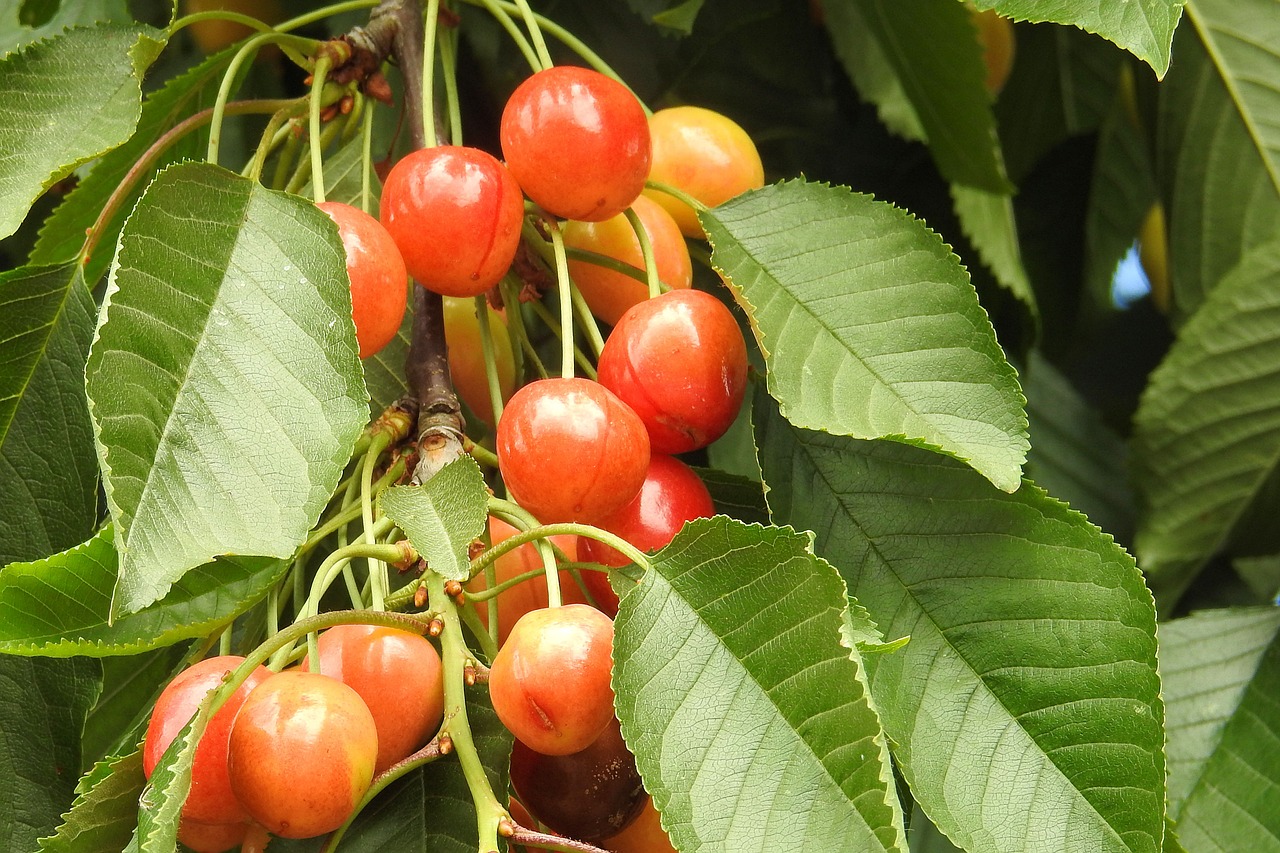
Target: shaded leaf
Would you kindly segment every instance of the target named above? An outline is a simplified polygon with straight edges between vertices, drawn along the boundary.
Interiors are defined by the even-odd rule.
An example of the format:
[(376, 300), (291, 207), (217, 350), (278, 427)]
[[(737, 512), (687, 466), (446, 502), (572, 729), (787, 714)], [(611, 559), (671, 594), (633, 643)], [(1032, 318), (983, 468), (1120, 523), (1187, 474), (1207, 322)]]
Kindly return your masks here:
[(925, 141), (927, 134), (895, 68), (890, 62), (876, 37), (868, 27), (862, 4), (853, 0), (838, 0), (823, 4), (823, 20), (836, 54), (859, 94), (875, 106), (882, 122), (893, 132), (910, 140)]
[(38, 562), (11, 564), (0, 571), (0, 652), (53, 657), (127, 655), (176, 643), (182, 639), (205, 636), (260, 600), (288, 569), (287, 562), (261, 558), (225, 558), (187, 572), (159, 602), (110, 622), (110, 608), (118, 567), (112, 527), (108, 527), (83, 544)]
[(190, 164), (170, 168), (151, 185), (123, 230), (87, 372), (90, 404), (121, 561), (113, 614), (135, 612), (160, 598), (187, 571), (225, 553), (287, 558), (310, 530), (334, 489), (367, 417), (367, 399), (356, 349), (344, 255), (332, 221), (308, 201), (268, 190), (210, 165)]
[(195, 662), (188, 659), (188, 653), (198, 657), (205, 644), (198, 641), (194, 643), (181, 643), (130, 656), (105, 657), (100, 660), (103, 674), (102, 692), (86, 720), (82, 745), (85, 761), (99, 761), (124, 754), (143, 739), (152, 708), (162, 689), (188, 664)]
[(68, 27), (87, 26), (99, 23), (128, 24), (133, 23), (126, 0), (57, 0), (48, 4), (56, 7), (51, 10), (42, 10), (53, 14), (29, 15), (26, 7), (31, 3), (14, 1), (4, 5), (0, 12), (0, 55), (12, 52), (28, 44), (57, 34)]
[(448, 579), (463, 581), (470, 577), (469, 546), (486, 531), (488, 490), (482, 472), (474, 460), (465, 455), (449, 463), (422, 485), (392, 487), (380, 496), (382, 511), (401, 529), (432, 571)]
[(1174, 601), (1208, 558), (1229, 541), (1231, 531), (1280, 464), (1280, 399), (1275, 382), (1280, 375), (1280, 295), (1274, 285), (1280, 273), (1280, 240), (1257, 247), (1222, 281), (1182, 329), (1162, 364), (1153, 372), (1134, 419), (1134, 478), (1145, 504), (1135, 542), (1139, 560), (1158, 595)]
[(1019, 20), (1073, 25), (1102, 37), (1127, 50), (1151, 66), (1158, 76), (1163, 77), (1170, 64), (1171, 46), (1185, 0), (1139, 0), (1117, 3), (1098, 0), (1065, 0), (1048, 4), (1038, 0), (972, 0), (978, 9), (994, 8), (1003, 16)]
[(55, 834), (40, 841), (40, 853), (115, 853), (126, 848), (137, 822), (139, 796), (146, 782), (142, 766), (141, 749), (136, 749), (126, 755), (98, 763), (82, 778), (76, 788), (76, 798)]
[(684, 853), (705, 849), (904, 850), (905, 839), (884, 737), (868, 697), (859, 654), (839, 642), (846, 593), (835, 571), (809, 552), (809, 539), (792, 531), (750, 526), (721, 516), (691, 522), (655, 558), (638, 586), (623, 598), (616, 623), (614, 685), (623, 733), (674, 843)]
[(51, 834), (59, 823), (59, 817), (71, 803), (81, 765), (80, 736), (86, 714), (96, 699), (100, 685), (100, 673), (97, 661), (29, 659), (0, 654), (0, 849), (11, 851), (35, 851), (38, 838)]
[(0, 566), (11, 561), (36, 559), (72, 546), (88, 538), (97, 520), (97, 461), (92, 449), (92, 428), (84, 398), (84, 369), (93, 330), (95, 308), (76, 264), (53, 267), (26, 267), (0, 274)]
[(939, 455), (892, 443), (859, 441), (795, 429), (779, 416), (763, 395), (758, 395), (755, 421), (774, 520), (816, 531), (816, 550), (840, 567), (854, 595), (888, 637), (910, 635), (911, 641), (894, 654), (866, 656), (872, 691), (897, 761), (917, 801), (954, 843), (972, 852), (1159, 851), (1163, 833), (1164, 755), (1153, 603), (1131, 558), (1079, 515), (1028, 483), (1012, 496), (995, 491), (973, 472)]
[(0, 238), (14, 233), (38, 195), (78, 165), (120, 144), (133, 132), (141, 111), (141, 77), (162, 46), (154, 29), (133, 27), (102, 26), (74, 29), (26, 47), (0, 61), (0, 147), (7, 155), (0, 163)]
[(841, 188), (791, 181), (741, 195), (702, 216), (714, 249), (713, 260), (746, 311), (769, 367), (768, 384), (787, 418), (798, 426), (862, 438), (886, 438), (935, 447), (966, 461), (1004, 490), (1017, 489), (1027, 446), (1024, 404), (1014, 371), (1007, 362), (963, 268), (940, 238), (904, 211)]
[(1227, 850), (1280, 851), (1280, 709), (1275, 698), (1280, 695), (1280, 609), (1269, 607), (1210, 611), (1161, 624), (1161, 665), (1168, 705), (1169, 809), (1182, 845), (1190, 853)]
[(695, 472), (707, 487), (717, 511), (748, 523), (768, 524), (768, 513), (762, 482), (710, 468), (695, 468)]
[(961, 185), (952, 185), (951, 190), (954, 207), (963, 232), (977, 250), (982, 261), (991, 271), (999, 284), (1008, 290), (1035, 316), (1037, 311), (1035, 295), (1022, 261), (1012, 197)]

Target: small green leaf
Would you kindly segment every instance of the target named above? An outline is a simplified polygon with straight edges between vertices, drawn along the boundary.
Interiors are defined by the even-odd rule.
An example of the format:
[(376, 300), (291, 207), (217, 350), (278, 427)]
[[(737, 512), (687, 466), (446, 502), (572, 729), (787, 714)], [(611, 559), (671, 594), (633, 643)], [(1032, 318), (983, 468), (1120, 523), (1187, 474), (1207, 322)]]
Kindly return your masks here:
[(1135, 539), (1139, 560), (1164, 604), (1177, 598), (1208, 558), (1229, 541), (1231, 530), (1280, 465), (1280, 398), (1273, 392), (1280, 373), (1280, 293), (1274, 285), (1280, 273), (1280, 240), (1261, 245), (1244, 258), (1239, 267), (1224, 279), (1182, 329), (1162, 364), (1153, 372), (1134, 419), (1134, 478), (1146, 504)]
[(470, 576), (469, 545), (484, 533), (487, 519), (487, 488), (478, 465), (467, 455), (450, 462), (423, 485), (392, 487), (380, 497), (381, 508), (403, 531), (431, 570), (449, 579), (463, 581)]
[(180, 731), (153, 770), (138, 800), (137, 823), (134, 835), (139, 853), (171, 853), (175, 850), (180, 812), (190, 790), (193, 761), (198, 743), (211, 717), (209, 699), (205, 698), (194, 716)]
[(0, 149), (7, 153), (0, 163), (0, 238), (14, 233), (38, 195), (78, 165), (115, 147), (132, 134), (141, 111), (141, 77), (164, 43), (156, 40), (160, 34), (150, 28), (102, 26), (74, 29), (27, 47), (0, 60)]
[(905, 837), (885, 741), (868, 696), (859, 653), (841, 643), (841, 614), (846, 612), (846, 594), (836, 571), (809, 552), (809, 538), (790, 530), (750, 526), (719, 516), (690, 522), (653, 560), (653, 567), (623, 600), (616, 623), (614, 685), (623, 733), (674, 843), (684, 853), (707, 849), (737, 849), (807, 851), (862, 850), (905, 851)]
[(1158, 853), (1163, 835), (1164, 767), (1163, 707), (1157, 670), (1154, 605), (1131, 558), (1082, 517), (1028, 483), (1012, 495), (998, 492), (971, 471), (937, 454), (893, 443), (860, 441), (796, 429), (780, 417), (765, 395), (757, 394), (754, 420), (774, 519), (816, 532), (816, 551), (839, 566), (853, 593), (887, 637), (911, 636), (896, 653), (866, 656), (873, 696), (899, 765), (916, 799), (952, 841), (971, 853), (1061, 853), (1065, 851)]
[(1003, 16), (1019, 20), (1073, 25), (1102, 37), (1127, 50), (1151, 66), (1160, 78), (1170, 67), (1171, 43), (1186, 0), (1136, 0), (1132, 2), (1103, 2), (1099, 0), (1063, 0), (1048, 4), (1041, 0), (972, 0), (978, 9), (994, 8)]
[(1168, 705), (1169, 811), (1182, 844), (1189, 853), (1231, 850), (1271, 853), (1280, 850), (1280, 710), (1275, 699), (1280, 693), (1280, 609), (1271, 607), (1209, 611), (1161, 624), (1161, 666)]
[(135, 750), (125, 755), (98, 763), (81, 779), (76, 789), (76, 798), (54, 835), (40, 840), (40, 853), (115, 853), (124, 849), (131, 837), (137, 822), (139, 797), (146, 782), (142, 766), (141, 750)]
[(972, 242), (983, 262), (991, 271), (1000, 285), (1012, 293), (1035, 317), (1037, 310), (1035, 295), (1022, 261), (1012, 197), (957, 184), (950, 187), (955, 210), (964, 234)]
[(940, 238), (907, 212), (841, 188), (794, 180), (742, 195), (702, 215), (713, 248), (713, 260), (746, 310), (768, 365), (769, 392), (780, 401), (785, 416), (798, 426), (862, 438), (884, 438), (936, 447), (970, 464), (1003, 490), (1017, 490), (1028, 445), (1022, 393), (963, 268)]
[(100, 671), (97, 661), (27, 659), (0, 654), (0, 851), (33, 851), (39, 838), (51, 834), (59, 824), (59, 817), (71, 803), (81, 767), (80, 735), (86, 716), (100, 689)]
[(11, 564), (0, 571), (0, 653), (59, 657), (129, 655), (211, 633), (260, 600), (288, 569), (287, 562), (261, 558), (225, 558), (187, 572), (162, 599), (137, 612), (109, 621), (111, 599), (119, 568), (110, 525), (87, 542), (41, 561)]
[(94, 306), (77, 264), (52, 267), (26, 267), (0, 274), (0, 566), (11, 561), (36, 559), (72, 546), (91, 535), (97, 519), (97, 461), (92, 449), (92, 428), (84, 398), (83, 376), (94, 324)]
[(225, 553), (287, 558), (307, 535), (336, 486), (355, 441), (367, 420), (367, 398), (356, 348), (345, 256), (332, 221), (308, 201), (276, 192), (207, 164), (173, 166), (151, 184), (122, 232), (99, 327), (87, 368), (87, 384), (106, 490), (122, 559), (112, 614), (135, 612), (157, 600), (187, 571)]

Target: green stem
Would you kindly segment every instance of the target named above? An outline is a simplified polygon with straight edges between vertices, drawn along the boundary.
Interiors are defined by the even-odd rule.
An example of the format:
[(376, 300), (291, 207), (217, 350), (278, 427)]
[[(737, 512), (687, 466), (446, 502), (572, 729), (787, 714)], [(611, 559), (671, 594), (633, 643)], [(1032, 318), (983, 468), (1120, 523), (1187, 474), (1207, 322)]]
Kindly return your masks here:
[(284, 143), (291, 131), (289, 127), (284, 127), (285, 123), (300, 113), (299, 107), (305, 102), (300, 98), (294, 106), (275, 111), (263, 132), (261, 139), (246, 174), (249, 179), (259, 183), (266, 160), (270, 153)]
[(445, 91), (445, 100), (450, 126), (450, 141), (452, 145), (463, 145), (463, 135), (462, 118), (456, 73), (457, 69), (457, 62), (455, 42), (457, 37), (457, 30), (439, 32), (437, 37), (439, 42), (438, 48)]
[(475, 806), (480, 851), (498, 851), (497, 823), (508, 814), (494, 794), (476, 748), (467, 715), (464, 667), (471, 656), (466, 646), (455, 602), (444, 592), (444, 577), (430, 571), (426, 578), (431, 609), (440, 612), (444, 627), (440, 637), (445, 701), (444, 730), (451, 739)]
[(534, 47), (541, 64), (542, 69), (548, 69), (554, 64), (550, 55), (537, 18), (526, 0), (516, 0), (516, 4), (524, 20), (526, 27), (529, 31)]
[(575, 287), (571, 289), (578, 326), (585, 332), (597, 360), (603, 349), (605, 341), (587, 302), (579, 289)]
[(479, 555), (471, 564), (473, 576), (487, 565), (524, 544), (557, 535), (571, 535), (584, 536), (601, 542), (614, 548), (646, 571), (651, 568), (650, 557), (630, 543), (618, 536), (602, 529), (578, 522), (561, 522), (552, 524), (534, 526), (511, 536)]
[(494, 424), (499, 423), (503, 409), (503, 404), (500, 380), (498, 376), (493, 336), (490, 321), (487, 297), (482, 294), (474, 297), (474, 305), (481, 341), (482, 353), (484, 358), (486, 378)]
[(371, 190), (372, 176), (372, 147), (374, 107), (371, 103), (365, 111), (362, 122), (362, 157), (361, 180), (361, 209), (366, 213), (376, 216), (376, 212), (371, 212), (372, 195)]
[[(542, 562), (548, 588), (548, 607), (559, 607), (562, 603), (557, 561), (557, 551), (545, 537), (527, 541), (535, 541)], [(539, 526), (539, 522), (534, 516), (514, 502), (492, 497), (488, 501), (489, 511), (503, 518), (519, 530), (526, 531)], [(489, 581), (488, 567), (494, 563), (480, 563), (479, 557), (472, 566), (471, 575), (475, 575), (478, 566), (486, 571), (486, 580)], [(507, 545), (505, 540), (498, 548)], [(559, 556), (564, 557), (562, 551)]]
[(393, 765), (374, 778), (370, 787), (345, 822), (330, 835), (321, 849), (319, 853), (330, 853), (337, 849), (338, 845), (358, 815), (384, 790), (391, 784), (416, 769), (434, 761), (442, 756), (439, 739), (434, 737), (428, 744), (409, 756)]
[(650, 299), (654, 298), (662, 293), (662, 287), (658, 274), (652, 245), (646, 230), (640, 218), (633, 208), (627, 208), (624, 213), (636, 236), (640, 246), (645, 268), (646, 280)]
[(317, 43), (312, 39), (303, 39), (274, 32), (268, 32), (251, 37), (235, 54), (224, 73), (212, 110), (210, 135), (206, 160), (212, 164), (217, 164), (223, 118), (226, 112), (232, 87), (246, 58), (252, 56), (260, 47), (270, 43), (281, 43), (286, 42), (303, 45), (305, 49), (310, 49)]
[[(498, 652), (497, 631), (498, 626), (496, 606), (488, 613), (489, 623), (488, 628), (481, 620), (473, 607), (460, 607), (458, 610), (464, 622), (481, 643), (482, 651), (488, 660), (492, 661)], [(494, 603), (490, 601), (486, 606)]]
[[(560, 323), (545, 305), (539, 302), (529, 303), (533, 311), (547, 326), (555, 336), (561, 339), (562, 344), (567, 336), (572, 341), (572, 334), (567, 335)], [(594, 366), (586, 355), (574, 345), (570, 344), (573, 358), (588, 378), (596, 379), (597, 373)]]
[[(342, 526), (361, 517), (363, 509), (359, 503), (354, 503), (350, 505), (344, 505), (343, 509), (323, 524), (316, 528), (300, 548), (300, 552), (306, 552), (318, 545), (326, 537), (332, 534)], [(403, 475), (405, 471), (405, 460), (399, 457), (373, 487), (373, 495), (379, 494)]]
[(572, 300), (570, 294), (571, 282), (569, 278), (563, 238), (557, 223), (553, 222), (547, 223), (555, 256), (555, 269), (559, 294), (562, 349), (561, 376), (566, 379), (574, 377), (574, 358), (572, 310)]
[[(533, 71), (536, 72), (542, 69), (539, 59), (530, 42), (511, 17), (508, 11), (517, 11), (513, 4), (504, 4), (490, 0), (464, 0), (475, 5), (483, 6), (498, 22), (508, 34), (522, 54)], [(511, 6), (509, 10), (504, 6)]]
[(172, 41), (174, 35), (186, 27), (207, 20), (237, 23), (250, 28), (260, 33), (274, 31), (273, 27), (257, 18), (247, 15), (225, 10), (212, 10), (189, 14), (177, 19), (167, 28), (168, 40)]
[(470, 455), (480, 464), (486, 467), (493, 468), (499, 468), (499, 460), (496, 454), (480, 444), (473, 441), (466, 443), (466, 452)]
[[(373, 505), (373, 471), (384, 449), (389, 445), (391, 438), (385, 433), (381, 433), (374, 437), (364, 459), (361, 478), (361, 507), (364, 530), (364, 543), (371, 546), (375, 544)], [(384, 610), (387, 588), (386, 567), (381, 558), (369, 558), (368, 567), (373, 610)]]
[(697, 213), (705, 212), (709, 209), (707, 205), (684, 191), (672, 185), (654, 180), (646, 180), (645, 187), (671, 196), (692, 208)]
[(346, 12), (355, 11), (380, 5), (381, 0), (347, 0), (347, 2), (336, 3), (290, 19), (277, 26), (277, 32), (288, 32), (325, 18), (342, 14)]
[[(296, 170), (286, 187), (287, 192), (297, 194), (306, 181), (311, 177), (311, 160), (308, 158), (299, 162)], [(341, 132), (345, 123), (345, 116), (342, 120), (336, 119), (328, 123), (320, 135), (320, 150), (327, 148), (335, 135)]]
[(440, 0), (428, 0), (425, 15), (422, 64), (421, 116), (423, 135), (426, 147), (430, 148), (438, 145), (435, 120), (434, 84), (434, 74), (436, 39)]

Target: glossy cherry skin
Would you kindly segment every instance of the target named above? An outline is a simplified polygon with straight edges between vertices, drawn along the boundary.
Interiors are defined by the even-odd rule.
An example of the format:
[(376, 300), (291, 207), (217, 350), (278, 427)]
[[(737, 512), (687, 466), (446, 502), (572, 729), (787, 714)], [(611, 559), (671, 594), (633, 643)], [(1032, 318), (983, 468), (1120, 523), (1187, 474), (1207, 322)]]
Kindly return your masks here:
[(351, 288), (353, 314), (360, 357), (366, 358), (380, 351), (397, 333), (402, 323), (407, 300), (408, 276), (403, 259), (390, 235), (377, 220), (355, 207), (337, 202), (326, 202), (317, 204), (336, 224), (346, 252), (346, 262)]
[(553, 756), (538, 753), (518, 740), (514, 743), (510, 765), (511, 782), (518, 796), (536, 818), (558, 833), (593, 843), (620, 832), (639, 815), (647, 797), (633, 757), (622, 738), (618, 721), (612, 718), (596, 740), (577, 753)]
[[(680, 460), (661, 454), (652, 454), (645, 480), (637, 497), (596, 526), (616, 534), (642, 551), (651, 552), (666, 546), (687, 521), (715, 515), (715, 508), (708, 490), (696, 473)], [(605, 572), (591, 571), (582, 573), (585, 583), (601, 610), (612, 617), (617, 613), (618, 599), (609, 584)], [(596, 540), (583, 537), (578, 546), (583, 560), (615, 567), (627, 565), (632, 561), (615, 549)]]
[(609, 514), (638, 494), (649, 460), (649, 439), (642, 421), (625, 403), (599, 383), (577, 377), (533, 381), (519, 390), (508, 403), (498, 427), (496, 447), (504, 483), (513, 499), (544, 523), (571, 521), (593, 522)]
[[(353, 688), (369, 708), (377, 728), (378, 749), (374, 773), (379, 773), (416, 751), (436, 732), (442, 719), (444, 704), (441, 660), (434, 646), (423, 636), (387, 627), (354, 624), (335, 626), (320, 634), (318, 640), (320, 672)], [(301, 669), (308, 669), (309, 663), (305, 658)]]
[(645, 424), (654, 453), (677, 454), (704, 447), (721, 436), (734, 421), (745, 393), (747, 370), (746, 343), (732, 313), (718, 299), (702, 291), (686, 290), (666, 293), (631, 308), (613, 329), (599, 359), (598, 381), (631, 407)]
[[(649, 178), (678, 188), (711, 208), (748, 190), (763, 186), (764, 174), (760, 156), (752, 140), (743, 128), (724, 115), (711, 110), (692, 106), (678, 106), (657, 111), (650, 118), (653, 157)], [(684, 234), (691, 237), (703, 237), (703, 230), (693, 209), (665, 193), (650, 189), (644, 192), (670, 212)]]
[[(227, 771), (228, 740), (233, 721), (239, 709), (253, 690), (273, 674), (264, 667), (257, 667), (210, 719), (197, 747), (193, 763), (191, 788), (182, 810), (183, 819), (208, 824), (236, 824), (247, 820), (249, 815), (233, 794)], [(200, 661), (183, 671), (166, 686), (158, 698), (149, 723), (143, 747), (143, 769), (148, 780), (169, 745), (196, 712), (200, 703), (208, 693), (221, 685), (225, 676), (245, 660), (238, 656), (219, 656)]]
[(400, 250), (410, 275), (427, 289), (448, 296), (476, 296), (498, 283), (511, 265), (518, 245), (524, 212), (521, 190), (505, 166), (485, 151), (459, 146), (441, 146), (413, 151), (395, 164), (385, 180), (380, 205), (380, 219)]
[[(649, 297), (647, 283), (589, 261), (569, 260), (570, 275), (594, 314), (608, 324), (615, 325), (625, 311)], [(687, 245), (675, 220), (657, 203), (643, 195), (634, 200), (632, 207), (642, 224), (651, 244), (660, 281), (673, 289), (688, 289), (692, 282), (692, 265)], [(600, 222), (571, 221), (562, 229), (566, 246), (603, 254), (644, 271), (644, 262), (639, 240), (624, 213)]]
[[(454, 389), (474, 414), (492, 427), (493, 417), (479, 323), (475, 310), (474, 299), (450, 297), (444, 297), (445, 338), (449, 353), (449, 367)], [(514, 356), (511, 341), (503, 315), (492, 308), (487, 308), (501, 398), (505, 404), (513, 393), (515, 382)]]
[(505, 726), (531, 749), (547, 755), (565, 755), (579, 751), (593, 743), (613, 717), (613, 692), (611, 686), (613, 622), (597, 609), (580, 603), (532, 611), (519, 620), (493, 661), (488, 685), (494, 710)]
[(647, 799), (637, 817), (624, 829), (616, 835), (601, 841), (601, 846), (612, 853), (678, 853), (660, 822), (660, 816), (651, 799)]
[(277, 673), (254, 690), (238, 712), (230, 736), (228, 768), (234, 793), (255, 820), (275, 835), (291, 838), (307, 838), (333, 831), (345, 821), (371, 784), (378, 751), (377, 727), (370, 710), (354, 689), (328, 676), (297, 669)]
[(649, 172), (651, 150), (648, 125), (642, 105), (624, 85), (592, 69), (558, 65), (530, 76), (514, 91), (504, 108), (500, 126), (500, 141), (505, 162), (528, 197), (557, 217), (598, 222), (626, 210), (641, 192)]
[(223, 824), (208, 824), (182, 818), (180, 822), (177, 837), (180, 842), (196, 853), (223, 853), (228, 850), (241, 848), (250, 827), (245, 823)]
[[(499, 595), (499, 644), (505, 643), (516, 622), (528, 612), (548, 607), (548, 586), (544, 575), (515, 586)], [(535, 545), (530, 542), (497, 559), (494, 565), (497, 582), (501, 583), (529, 571), (543, 568), (542, 559)], [(569, 572), (561, 570), (558, 574), (562, 604), (586, 604), (586, 598)], [(518, 532), (516, 528), (499, 519), (491, 517), (489, 521), (491, 543), (495, 546)], [(571, 561), (578, 559), (580, 540), (577, 536), (551, 536), (551, 542), (561, 549)], [(483, 573), (472, 579), (467, 587), (473, 591), (481, 591), (487, 587)], [(476, 602), (481, 622), (488, 626), (487, 602)]]

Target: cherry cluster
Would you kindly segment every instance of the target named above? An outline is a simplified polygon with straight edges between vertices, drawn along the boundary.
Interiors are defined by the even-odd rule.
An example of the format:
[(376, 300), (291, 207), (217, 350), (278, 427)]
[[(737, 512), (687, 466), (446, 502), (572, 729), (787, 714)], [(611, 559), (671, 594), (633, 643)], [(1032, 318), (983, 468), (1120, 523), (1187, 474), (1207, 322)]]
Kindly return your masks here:
[[(286, 838), (307, 838), (334, 831), (348, 819), (371, 785), (374, 776), (413, 753), (433, 735), (441, 722), (444, 704), (440, 656), (429, 640), (406, 631), (367, 625), (338, 625), (318, 635), (318, 668), (305, 658), (299, 666), (276, 673), (258, 666), (212, 716), (195, 750), (190, 791), (182, 809), (178, 839), (197, 853), (216, 853), (241, 844), (255, 827)], [(205, 659), (184, 670), (166, 686), (156, 702), (143, 745), (143, 767), (148, 780), (164, 754), (203, 701), (245, 659), (231, 654)]]

